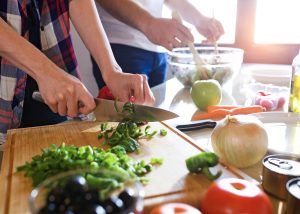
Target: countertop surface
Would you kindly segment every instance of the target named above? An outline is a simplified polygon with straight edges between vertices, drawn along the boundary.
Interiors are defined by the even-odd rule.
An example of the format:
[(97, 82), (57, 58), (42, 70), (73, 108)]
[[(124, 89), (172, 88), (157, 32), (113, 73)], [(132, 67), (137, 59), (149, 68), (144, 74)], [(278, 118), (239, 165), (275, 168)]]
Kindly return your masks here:
[[(198, 111), (190, 96), (190, 89), (183, 86), (175, 77), (166, 82), (151, 89), (152, 90), (156, 98), (155, 106), (172, 111), (178, 114), (181, 117), (171, 120), (165, 121), (165, 123), (173, 127), (178, 124), (189, 123), (192, 115)], [(229, 84), (224, 87), (222, 93), (222, 100), (221, 104), (228, 105), (233, 105), (237, 104), (242, 105), (246, 102), (245, 94), (243, 90), (243, 85), (254, 79), (245, 73), (240, 73), (233, 81), (234, 84)], [(291, 138), (294, 142), (295, 152), (300, 155), (300, 147), (295, 145), (297, 137), (297, 133), (300, 133), (300, 116), (298, 117), (293, 117), (292, 129), (289, 121), (282, 121), (281, 125), (276, 125), (274, 129), (283, 131), (278, 133), (285, 136), (288, 132)], [(198, 146), (206, 150), (211, 150), (210, 141), (210, 136), (213, 129), (202, 129), (202, 130), (186, 132), (185, 134), (192, 138)], [(259, 183), (261, 183), (262, 164), (260, 163), (255, 164), (257, 165), (241, 170), (247, 175), (255, 179)], [(275, 198), (271, 197), (273, 204), (275, 204), (276, 213), (283, 213), (284, 207), (284, 202), (280, 201)], [(251, 67), (256, 68), (254, 64), (244, 64), (241, 71), (242, 72), (248, 71)], [(280, 65), (276, 67), (287, 71), (291, 68), (289, 66)], [(286, 107), (280, 111), (286, 114)], [(278, 148), (282, 149), (284, 147), (280, 144)], [(0, 167), (2, 155), (0, 151)], [(283, 80), (288, 82), (284, 85), (289, 85), (288, 80)], [(288, 140), (284, 137), (283, 142)], [(280, 112), (275, 112), (275, 114), (280, 114)], [(284, 119), (286, 119), (287, 115), (284, 115)], [(271, 124), (272, 130), (274, 128)], [(273, 118), (272, 114), (270, 118)]]
[[(291, 151), (299, 157), (300, 157), (300, 147), (298, 146), (297, 139), (299, 139), (300, 129), (300, 115), (291, 114), (287, 113), (287, 101), (285, 106), (281, 109), (261, 115), (257, 115), (267, 123), (265, 123), (269, 138), (269, 150), (268, 154), (274, 154), (283, 152), (288, 153)], [(287, 65), (243, 64), (241, 71), (232, 82), (225, 86), (222, 91), (222, 99), (221, 104), (228, 105), (244, 105), (247, 101), (245, 89), (245, 85), (255, 82), (258, 77), (254, 75), (252, 77), (252, 71), (256, 71), (260, 69), (265, 70), (270, 68), (280, 72), (277, 76), (272, 74), (268, 75), (261, 72), (262, 74), (259, 81), (264, 81), (263, 84), (274, 84), (278, 83), (278, 78), (281, 79), (280, 83), (280, 87), (284, 87), (288, 90), (291, 72), (291, 66)], [(181, 124), (190, 123), (192, 115), (198, 111), (196, 106), (194, 105), (190, 95), (190, 88), (185, 88), (176, 78), (172, 78), (165, 83), (152, 88), (152, 90), (156, 98), (155, 106), (175, 112), (181, 117), (166, 121), (167, 124), (174, 126)], [(210, 136), (213, 129), (209, 128), (200, 130), (184, 132), (190, 137), (202, 148), (208, 150), (212, 150), (210, 143)], [(262, 164), (260, 162), (255, 165), (241, 170), (245, 173), (256, 180), (260, 183), (262, 182)], [(276, 208), (276, 213), (284, 213), (284, 202), (278, 200), (270, 196)], [(287, 94), (286, 100), (288, 100), (288, 93)]]

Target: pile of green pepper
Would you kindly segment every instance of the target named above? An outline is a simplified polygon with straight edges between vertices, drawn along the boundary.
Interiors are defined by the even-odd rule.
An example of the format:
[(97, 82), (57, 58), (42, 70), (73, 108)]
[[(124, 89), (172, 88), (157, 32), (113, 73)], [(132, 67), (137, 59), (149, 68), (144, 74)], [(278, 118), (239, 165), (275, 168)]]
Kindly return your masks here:
[[(114, 146), (118, 145), (123, 147), (128, 152), (139, 151), (139, 146), (138, 139), (151, 139), (157, 132), (156, 130), (152, 131), (149, 125), (146, 126), (143, 133), (141, 126), (145, 124), (144, 122), (140, 122), (132, 120), (132, 116), (135, 111), (133, 103), (128, 102), (123, 105), (122, 114), (126, 115), (123, 121), (118, 124), (116, 128), (108, 127), (107, 123), (101, 123), (101, 130), (98, 135), (98, 139), (104, 138), (105, 139), (104, 143), (109, 145)], [(159, 131), (161, 136), (165, 136), (167, 133), (167, 131), (163, 129)], [(119, 112), (119, 110), (115, 104), (116, 111)]]
[(124, 180), (129, 178), (138, 180), (142, 182), (146, 182), (144, 175), (152, 171), (153, 164), (159, 164), (159, 161), (151, 160), (152, 164), (141, 161), (135, 161), (134, 159), (127, 155), (125, 149), (120, 146), (116, 146), (106, 151), (97, 147), (85, 146), (78, 147), (71, 145), (65, 145), (64, 143), (58, 147), (54, 144), (49, 148), (43, 149), (41, 155), (38, 155), (32, 158), (32, 161), (21, 166), (17, 167), (17, 171), (23, 171), (26, 177), (31, 177), (33, 181), (33, 186), (36, 186), (47, 178), (57, 174), (71, 170), (89, 168), (98, 170), (105, 169), (112, 171), (124, 178)]

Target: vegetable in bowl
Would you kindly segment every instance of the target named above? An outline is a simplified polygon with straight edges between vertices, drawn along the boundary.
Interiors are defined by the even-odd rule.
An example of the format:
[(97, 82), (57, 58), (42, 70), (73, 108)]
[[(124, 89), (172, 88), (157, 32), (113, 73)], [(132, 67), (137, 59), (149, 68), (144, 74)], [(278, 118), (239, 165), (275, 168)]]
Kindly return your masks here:
[(31, 210), (34, 214), (65, 213), (83, 213), (87, 214), (98, 213), (132, 213), (142, 211), (144, 194), (143, 189), (140, 183), (134, 180), (127, 180), (122, 183), (119, 181), (124, 181), (124, 179), (128, 179), (118, 172), (109, 170), (81, 169), (62, 173), (47, 179), (31, 192), (29, 199), (29, 203)]
[(215, 52), (214, 47), (197, 47), (196, 49), (203, 60), (204, 64), (196, 66), (192, 55), (189, 48), (175, 48), (169, 55), (168, 60), (168, 64), (172, 73), (183, 85), (187, 87), (191, 87), (196, 80), (200, 80), (204, 79), (203, 72), (209, 77), (205, 79), (214, 79), (218, 81), (222, 86), (228, 82), (233, 79), (238, 72), (241, 66), (243, 59), (243, 55), (244, 51), (242, 49), (221, 47), (218, 48), (218, 53)]

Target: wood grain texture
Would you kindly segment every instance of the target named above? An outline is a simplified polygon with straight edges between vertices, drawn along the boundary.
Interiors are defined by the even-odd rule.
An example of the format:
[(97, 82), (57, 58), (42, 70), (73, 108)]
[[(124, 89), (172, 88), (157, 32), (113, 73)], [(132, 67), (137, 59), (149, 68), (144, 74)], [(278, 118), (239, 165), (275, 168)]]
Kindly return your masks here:
[[(0, 213), (10, 214), (23, 213), (25, 214), (30, 213), (28, 203), (28, 197), (32, 187), (31, 179), (24, 177), (22, 173), (16, 173), (16, 167), (22, 165), (27, 161), (31, 161), (32, 157), (41, 153), (41, 149), (48, 147), (52, 144), (60, 145), (63, 141), (68, 145), (73, 145), (78, 146), (87, 145), (103, 147), (101, 141), (97, 139), (97, 134), (100, 129), (100, 124), (96, 122), (79, 122), (59, 125), (12, 130), (8, 131), (8, 137), (4, 152), (2, 167), (0, 178), (1, 179), (0, 188)], [(150, 123), (151, 129), (155, 130), (166, 129), (169, 133), (164, 137), (157, 135), (150, 140), (141, 140), (141, 154), (132, 154), (130, 155), (138, 160), (142, 159), (147, 161), (154, 157), (164, 159), (164, 163), (160, 166), (156, 168), (147, 176), (150, 181), (145, 187), (145, 208), (144, 213), (148, 213), (155, 205), (166, 202), (177, 201), (185, 202), (198, 207), (201, 198), (211, 182), (202, 175), (198, 174), (190, 174), (186, 168), (185, 163), (185, 159), (203, 151), (200, 147), (195, 144), (190, 138), (163, 123)], [(238, 170), (222, 163), (212, 169), (213, 173), (222, 168), (223, 173), (222, 177), (234, 177), (245, 178), (244, 174)]]

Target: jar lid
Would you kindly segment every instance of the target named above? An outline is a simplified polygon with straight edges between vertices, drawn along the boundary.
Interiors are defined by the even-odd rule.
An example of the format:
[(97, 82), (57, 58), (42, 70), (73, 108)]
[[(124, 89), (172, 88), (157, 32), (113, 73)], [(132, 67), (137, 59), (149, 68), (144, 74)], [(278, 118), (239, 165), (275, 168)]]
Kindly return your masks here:
[(300, 200), (300, 177), (296, 178), (289, 180), (286, 186), (288, 192), (296, 198)]
[(293, 156), (283, 155), (270, 155), (265, 158), (263, 162), (264, 166), (268, 168), (270, 170), (277, 173), (292, 176), (300, 176), (300, 163), (298, 159)]

